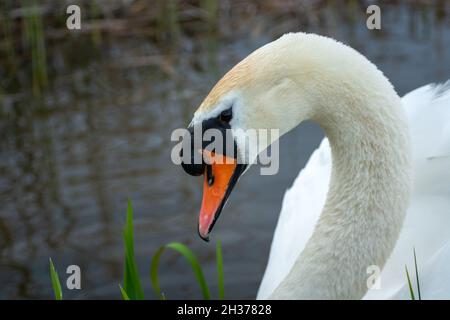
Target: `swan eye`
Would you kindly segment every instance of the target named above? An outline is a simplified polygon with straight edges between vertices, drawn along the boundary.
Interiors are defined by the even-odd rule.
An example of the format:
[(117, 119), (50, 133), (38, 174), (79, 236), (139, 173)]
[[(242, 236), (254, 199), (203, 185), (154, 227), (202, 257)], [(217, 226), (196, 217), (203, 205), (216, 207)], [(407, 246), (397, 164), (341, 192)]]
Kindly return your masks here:
[(228, 124), (232, 119), (232, 110), (230, 107), (229, 109), (222, 111), (222, 113), (220, 115), (220, 121), (221, 121)]

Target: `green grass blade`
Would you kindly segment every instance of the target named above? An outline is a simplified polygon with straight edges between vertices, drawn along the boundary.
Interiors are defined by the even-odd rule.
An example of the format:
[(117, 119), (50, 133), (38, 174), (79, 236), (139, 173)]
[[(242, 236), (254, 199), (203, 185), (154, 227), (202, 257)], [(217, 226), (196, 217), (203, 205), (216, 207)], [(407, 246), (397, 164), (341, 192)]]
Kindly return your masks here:
[(406, 274), (409, 288), (410, 292), (411, 300), (415, 300), (415, 297), (412, 284), (410, 278), (408, 270), (406, 264), (405, 266)]
[(49, 259), (50, 265), (50, 272), (52, 285), (55, 297), (55, 300), (62, 300), (62, 292), (61, 285), (59, 279), (59, 277), (53, 263), (51, 258)]
[(123, 289), (129, 299), (134, 300), (144, 300), (144, 295), (139, 276), (135, 259), (134, 250), (133, 220), (133, 211), (132, 204), (130, 200), (128, 200), (126, 221), (126, 225), (124, 230), (123, 235), (125, 250), (125, 266), (123, 284)]
[(165, 247), (161, 246), (156, 252), (153, 256), (151, 261), (150, 274), (150, 275), (152, 286), (157, 296), (162, 300), (163, 300), (163, 296), (161, 293), (160, 287), (159, 283), (158, 272), (159, 261), (161, 256), (164, 251)]
[(130, 299), (125, 291), (120, 284), (119, 286), (122, 296), (123, 300), (130, 300)]
[(219, 300), (223, 300), (225, 295), (224, 292), (224, 286), (223, 265), (223, 260), (221, 243), (220, 239), (217, 240), (216, 249), (216, 256), (217, 266), (218, 282)]
[(180, 243), (176, 242), (172, 242), (159, 248), (152, 258), (150, 271), (150, 275), (152, 286), (157, 296), (161, 299), (165, 299), (165, 296), (161, 292), (159, 282), (158, 273), (158, 269), (160, 258), (162, 254), (166, 249), (170, 249), (174, 250), (182, 255), (190, 264), (193, 270), (197, 280), (201, 288), (202, 294), (205, 300), (210, 300), (210, 292), (205, 280), (200, 264), (198, 260), (190, 249), (184, 245)]
[(417, 264), (416, 253), (415, 248), (413, 248), (414, 255), (414, 259), (415, 269), (417, 285), (418, 293), (418, 300), (421, 300), (421, 295), (420, 286), (418, 270)]

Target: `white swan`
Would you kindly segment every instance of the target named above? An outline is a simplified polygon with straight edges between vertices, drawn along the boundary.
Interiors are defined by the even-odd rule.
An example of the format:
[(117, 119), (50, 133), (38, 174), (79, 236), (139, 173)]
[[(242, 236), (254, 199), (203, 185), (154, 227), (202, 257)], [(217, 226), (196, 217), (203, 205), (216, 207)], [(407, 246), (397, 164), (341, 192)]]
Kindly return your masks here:
[[(306, 119), (315, 121), (323, 128), (328, 139), (324, 141), (286, 194), (272, 245), (269, 263), (257, 298), (296, 299), (359, 299), (367, 294), (367, 298), (408, 297), (405, 288), (404, 264), (411, 262), (414, 245), (422, 268), (422, 295), (439, 296), (439, 292), (450, 291), (450, 276), (443, 269), (450, 265), (450, 238), (445, 231), (450, 224), (450, 159), (450, 95), (444, 86), (421, 88), (400, 99), (389, 82), (377, 68), (358, 52), (331, 39), (311, 34), (297, 33), (287, 35), (256, 50), (227, 73), (211, 91), (194, 115), (191, 133), (200, 123), (203, 128), (231, 129), (238, 153), (234, 158), (227, 154), (228, 164), (182, 164), (189, 174), (205, 174), (204, 193), (199, 222), (199, 236), (206, 239), (238, 178), (247, 167), (238, 161), (249, 158), (253, 162), (258, 152), (274, 141), (255, 141), (244, 131), (253, 128), (278, 128), (283, 135)], [(368, 266), (383, 268), (380, 290), (367, 291)], [(412, 129), (411, 140), (407, 123)], [(210, 153), (204, 153), (206, 158), (212, 157)]]

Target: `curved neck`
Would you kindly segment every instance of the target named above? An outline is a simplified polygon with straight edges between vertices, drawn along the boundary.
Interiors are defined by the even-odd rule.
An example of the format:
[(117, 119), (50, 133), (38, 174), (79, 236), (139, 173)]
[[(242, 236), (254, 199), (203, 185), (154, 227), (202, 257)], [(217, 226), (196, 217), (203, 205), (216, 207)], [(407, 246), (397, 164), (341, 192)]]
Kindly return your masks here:
[(389, 256), (399, 235), (409, 199), (410, 185), (410, 151), (408, 130), (402, 108), (400, 99), (391, 87), (388, 81), (383, 77), (382, 81), (367, 86), (370, 90), (355, 86), (342, 89), (342, 85), (336, 83), (336, 88), (328, 88), (334, 95), (332, 106), (328, 100), (318, 102), (310, 118), (323, 128), (330, 142), (332, 153), (332, 171), (328, 194), (322, 213), (311, 237), (290, 272), (270, 298), (295, 299), (357, 299), (362, 297), (368, 289), (367, 284), (369, 266), (376, 265), (381, 269)]

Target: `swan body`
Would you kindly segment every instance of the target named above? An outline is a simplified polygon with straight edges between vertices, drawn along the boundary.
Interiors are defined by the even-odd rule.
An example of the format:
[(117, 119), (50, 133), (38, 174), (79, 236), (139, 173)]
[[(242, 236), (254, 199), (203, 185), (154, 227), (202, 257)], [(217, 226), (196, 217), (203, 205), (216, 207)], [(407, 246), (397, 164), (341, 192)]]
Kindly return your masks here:
[[(450, 223), (450, 82), (440, 85), (427, 85), (410, 92), (402, 98), (402, 104), (407, 116), (412, 138), (412, 144), (414, 171), (414, 185), (409, 207), (398, 241), (379, 278), (379, 288), (374, 287), (365, 295), (364, 299), (410, 299), (404, 266), (407, 265), (410, 273), (414, 274), (413, 247), (417, 253), (422, 299), (450, 299), (450, 235), (448, 231)], [(331, 170), (331, 154), (328, 139), (324, 138), (318, 149), (314, 151), (305, 167), (299, 174), (290, 189), (285, 193), (278, 222), (273, 239), (268, 265), (258, 292), (258, 299), (268, 298), (289, 271), (311, 235), (324, 205), (329, 183)]]
[[(368, 292), (367, 267), (376, 266), (385, 272), (392, 263), (390, 257), (405, 229), (404, 220), (409, 207), (413, 180), (422, 180), (437, 189), (429, 175), (413, 175), (413, 161), (409, 123), (412, 117), (422, 118), (421, 112), (406, 111), (403, 106), (408, 99), (416, 101), (415, 96), (401, 100), (388, 80), (377, 67), (355, 50), (332, 39), (312, 34), (296, 33), (287, 35), (256, 50), (229, 71), (214, 87), (195, 113), (191, 125), (220, 123), (221, 115), (226, 109), (230, 121), (226, 124), (232, 130), (238, 153), (237, 159), (254, 163), (259, 152), (276, 140), (254, 140), (246, 133), (248, 129), (278, 129), (281, 136), (305, 120), (314, 121), (322, 127), (327, 138), (314, 154), (291, 188), (286, 194), (273, 242), (268, 266), (259, 293), (258, 298), (287, 299), (360, 299)], [(202, 237), (206, 238), (223, 206), (223, 202), (212, 220), (210, 211), (204, 211), (205, 220), (200, 219)], [(441, 156), (447, 145), (448, 139), (432, 149), (430, 155), (437, 161), (447, 161)], [(435, 170), (428, 167), (435, 175), (441, 175), (442, 166)], [(432, 148), (430, 140), (425, 140), (424, 148)], [(400, 278), (394, 277), (393, 286), (400, 283)], [(414, 162), (426, 166), (428, 160)], [(441, 239), (433, 248), (437, 248), (445, 241)], [(414, 142), (424, 138), (413, 136)], [(213, 166), (214, 173), (221, 169)], [(404, 246), (409, 239), (405, 237)]]

